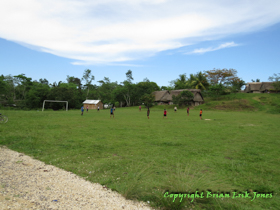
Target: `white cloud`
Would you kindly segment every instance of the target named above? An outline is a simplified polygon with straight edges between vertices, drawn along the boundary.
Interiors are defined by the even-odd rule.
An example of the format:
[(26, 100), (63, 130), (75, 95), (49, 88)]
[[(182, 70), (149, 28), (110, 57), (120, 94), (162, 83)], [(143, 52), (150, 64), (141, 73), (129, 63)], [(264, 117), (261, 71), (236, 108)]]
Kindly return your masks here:
[(240, 45), (233, 42), (228, 42), (223, 44), (222, 44), (217, 47), (212, 47), (204, 48), (196, 49), (189, 53), (185, 53), (188, 54), (204, 54), (204, 53), (218, 50), (231, 47), (239, 46)]
[[(210, 2), (206, 0), (199, 0), (195, 1), (185, 0), (136, 0), (132, 1), (122, 0), (38, 0), (0, 0), (0, 37), (9, 40), (59, 56), (77, 60), (73, 64), (122, 63), (154, 55), (161, 51), (174, 49), (188, 45), (194, 38), (198, 41), (215, 39), (236, 33), (241, 33), (254, 31), (276, 23), (280, 21), (280, 2), (273, 0), (257, 0), (253, 1), (233, 0), (214, 0)], [(203, 49), (210, 51), (225, 48), (231, 45), (215, 48)]]

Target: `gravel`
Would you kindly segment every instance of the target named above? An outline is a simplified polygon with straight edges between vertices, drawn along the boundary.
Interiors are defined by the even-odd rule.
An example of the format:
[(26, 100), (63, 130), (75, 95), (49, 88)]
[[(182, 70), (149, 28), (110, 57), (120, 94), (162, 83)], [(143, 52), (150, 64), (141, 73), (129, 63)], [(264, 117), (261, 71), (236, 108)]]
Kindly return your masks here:
[(79, 209), (116, 210), (122, 209), (141, 210), (149, 210), (151, 209), (147, 203), (129, 200), (127, 200), (122, 196), (116, 192), (114, 192), (99, 184), (90, 182), (72, 173), (44, 163), (25, 155), (11, 150), (4, 147), (0, 147), (0, 209), (10, 209), (14, 210), (21, 209), (64, 209), (62, 210)]

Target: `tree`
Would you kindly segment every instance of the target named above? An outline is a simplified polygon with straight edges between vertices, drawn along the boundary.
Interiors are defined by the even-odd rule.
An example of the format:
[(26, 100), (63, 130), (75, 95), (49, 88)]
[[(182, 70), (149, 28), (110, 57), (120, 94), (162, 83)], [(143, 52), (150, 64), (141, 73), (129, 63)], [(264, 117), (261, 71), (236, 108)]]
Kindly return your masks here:
[(113, 96), (112, 94), (114, 90), (117, 86), (117, 82), (110, 82), (110, 79), (108, 77), (104, 77), (104, 79), (99, 81), (97, 81), (101, 84), (98, 88), (98, 95), (100, 99), (101, 99), (104, 104), (109, 103), (115, 102), (114, 101)]
[(198, 73), (194, 75), (192, 74), (190, 74), (190, 78), (188, 82), (191, 87), (191, 88), (205, 90), (209, 87), (209, 84), (205, 75), (201, 72)]
[(236, 79), (231, 82), (231, 86), (232, 92), (236, 92), (240, 91), (243, 86), (246, 85), (246, 82), (238, 78), (239, 79)]
[(131, 105), (131, 97), (133, 93), (134, 88), (135, 90), (135, 86), (136, 85), (132, 84), (133, 77), (132, 76), (132, 71), (130, 70), (128, 70), (126, 74), (127, 80), (126, 79), (123, 83), (122, 81), (123, 85), (123, 87), (122, 85), (121, 91), (128, 107), (129, 106)]
[(39, 82), (42, 84), (49, 85), (49, 84), (48, 80), (44, 78), (45, 79), (40, 78), (42, 79), (39, 79)]
[(33, 84), (29, 91), (27, 92), (25, 102), (26, 106), (31, 109), (34, 108), (41, 108), (44, 100), (48, 99), (47, 97), (50, 92), (50, 87), (46, 84), (35, 82), (33, 82)]
[(145, 106), (150, 107), (151, 107), (153, 103), (155, 100), (155, 96), (152, 94), (146, 94), (148, 93), (144, 94), (141, 98), (141, 99), (144, 103)]
[(6, 78), (2, 75), (0, 77), (0, 99), (3, 94), (4, 97), (7, 92), (8, 86), (4, 79)]
[(133, 80), (134, 80), (132, 76), (132, 71), (130, 70), (128, 70), (126, 74), (127, 80), (127, 81), (131, 83), (132, 81)]
[(81, 80), (80, 79), (73, 76), (69, 77), (71, 76), (67, 75), (67, 79), (66, 79), (68, 83), (70, 83), (75, 84), (78, 89), (81, 89), (82, 83), (81, 85)]
[(205, 71), (205, 75), (206, 77), (212, 85), (218, 85), (216, 84), (223, 85), (227, 85), (231, 84), (232, 81), (238, 78), (236, 75), (237, 75), (237, 71), (234, 69), (215, 69), (211, 70)]
[(14, 76), (14, 81), (16, 85), (16, 89), (18, 94), (18, 98), (21, 98), (23, 100), (25, 99), (26, 93), (31, 87), (32, 85), (32, 81), (31, 83), (32, 78), (29, 78), (24, 75), (26, 74), (19, 74), (21, 75)]
[(135, 89), (134, 89), (132, 97), (132, 101), (137, 104), (142, 103), (141, 97), (142, 98), (145, 94), (149, 94), (148, 95), (155, 91), (159, 91), (160, 89), (156, 83), (154, 82), (149, 81), (148, 79), (144, 79), (144, 81), (142, 82), (140, 82), (135, 85)]
[(209, 91), (211, 96), (213, 97), (217, 97), (226, 93), (225, 90), (226, 88), (221, 84), (215, 84), (217, 85), (213, 85), (209, 87)]
[[(84, 99), (84, 97), (77, 88), (75, 84), (71, 83), (60, 83), (59, 86), (53, 87), (51, 89), (46, 99), (53, 100), (68, 101), (69, 103), (69, 108), (80, 108), (81, 104)], [(49, 106), (54, 109), (60, 109), (66, 104), (54, 103), (50, 103), (50, 105)]]
[(5, 85), (4, 100), (5, 98), (8, 102), (9, 103), (13, 103), (16, 99), (16, 86), (14, 77), (10, 75), (6, 75), (8, 76), (4, 76), (3, 82), (7, 85)]
[(187, 105), (193, 100), (194, 96), (192, 92), (185, 90), (187, 91), (183, 91), (177, 96), (173, 95), (172, 98), (172, 100), (174, 104), (178, 104), (179, 106), (183, 105)]
[(170, 86), (162, 86), (161, 85), (160, 90), (174, 90), (174, 88)]
[(91, 73), (91, 70), (90, 69), (86, 69), (84, 72), (82, 80), (84, 80), (86, 84), (84, 86), (88, 87), (87, 88), (87, 96), (88, 96), (91, 83), (95, 78), (94, 77)]
[(280, 74), (279, 72), (277, 76), (276, 72), (275, 74), (272, 74), (274, 75), (268, 78), (270, 80), (268, 81), (274, 82), (272, 84), (276, 91), (280, 91)]
[(186, 74), (183, 74), (179, 75), (179, 78), (170, 82), (173, 87), (174, 85), (174, 88), (175, 90), (180, 89), (184, 89), (189, 88), (188, 79), (186, 76)]

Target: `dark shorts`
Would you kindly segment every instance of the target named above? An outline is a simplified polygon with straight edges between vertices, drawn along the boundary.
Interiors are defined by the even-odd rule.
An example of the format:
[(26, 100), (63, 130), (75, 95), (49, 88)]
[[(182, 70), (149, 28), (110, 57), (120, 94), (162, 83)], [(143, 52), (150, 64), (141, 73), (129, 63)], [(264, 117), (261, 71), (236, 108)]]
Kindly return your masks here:
[(186, 112), (189, 113), (189, 111)]
[(99, 107), (98, 110), (99, 112)]
[(109, 113), (112, 115), (113, 115), (113, 112)]
[(202, 116), (202, 114), (198, 115), (201, 116)]
[(176, 111), (178, 110), (173, 110)]
[(163, 115), (166, 116), (166, 114)]

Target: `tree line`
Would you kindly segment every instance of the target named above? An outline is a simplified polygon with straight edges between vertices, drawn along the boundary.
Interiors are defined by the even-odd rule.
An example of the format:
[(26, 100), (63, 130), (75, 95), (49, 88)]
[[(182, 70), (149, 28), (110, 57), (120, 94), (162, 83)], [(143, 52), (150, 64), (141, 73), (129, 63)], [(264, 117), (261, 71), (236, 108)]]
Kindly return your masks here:
[[(213, 97), (225, 94), (237, 92), (246, 84), (243, 80), (238, 77), (236, 69), (215, 69), (188, 75), (184, 74), (178, 76), (180, 77), (172, 81), (169, 86), (160, 86), (146, 78), (141, 82), (133, 83), (132, 70), (126, 71), (126, 80), (120, 83), (116, 82), (111, 82), (108, 77), (98, 81), (99, 85), (91, 84), (95, 78), (90, 69), (85, 69), (82, 78), (67, 75), (66, 82), (60, 81), (57, 83), (50, 84), (46, 78), (32, 81), (32, 78), (28, 77), (24, 74), (14, 76), (10, 75), (0, 75), (0, 102), (2, 106), (15, 104), (19, 107), (30, 109), (41, 108), (44, 100), (57, 100), (69, 102), (69, 108), (75, 109), (81, 107), (82, 103), (85, 99), (99, 99), (105, 104), (113, 104), (116, 106), (130, 106), (145, 103), (146, 106), (150, 106), (154, 100), (154, 97), (151, 93), (155, 91), (164, 90), (191, 89), (201, 89), (203, 96), (211, 96)], [(63, 104), (55, 103), (48, 103), (45, 108), (58, 109), (63, 108)], [(275, 75), (269, 79), (276, 79)]]
[[(43, 101), (46, 100), (52, 100), (69, 101), (69, 108), (76, 109), (81, 107), (82, 103), (85, 99), (100, 99), (105, 104), (113, 104), (116, 106), (128, 106), (141, 104), (151, 98), (151, 93), (160, 90), (160, 87), (154, 82), (149, 81), (147, 78), (138, 83), (133, 83), (132, 71), (128, 70), (126, 74), (126, 80), (120, 83), (116, 82), (111, 82), (108, 77), (104, 77), (104, 79), (97, 81), (99, 85), (92, 84), (93, 80), (95, 79), (90, 69), (86, 69), (83, 74), (82, 78), (67, 75), (66, 82), (59, 81), (58, 83), (54, 82), (52, 85), (46, 78), (32, 81), (32, 78), (28, 77), (24, 74), (14, 76), (10, 75), (5, 76), (3, 75), (0, 76), (0, 105), (11, 105), (15, 104), (19, 107), (30, 109), (34, 109), (42, 107)], [(47, 103), (45, 108), (58, 109), (63, 108), (63, 103)]]

